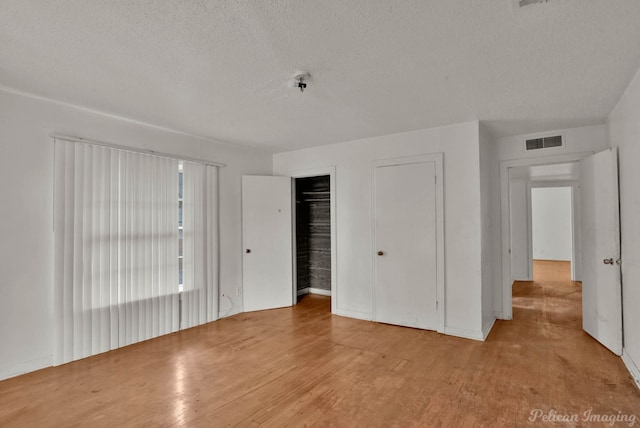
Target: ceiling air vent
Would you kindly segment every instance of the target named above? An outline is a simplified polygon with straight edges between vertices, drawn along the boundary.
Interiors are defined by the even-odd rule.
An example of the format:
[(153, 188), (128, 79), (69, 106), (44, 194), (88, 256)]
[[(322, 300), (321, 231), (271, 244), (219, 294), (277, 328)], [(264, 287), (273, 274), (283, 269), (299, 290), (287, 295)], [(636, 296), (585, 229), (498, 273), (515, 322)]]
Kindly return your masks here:
[(558, 135), (558, 136), (545, 137), (541, 138), (530, 139), (526, 140), (526, 151), (533, 150), (544, 149), (558, 147), (562, 147), (563, 143), (562, 136)]

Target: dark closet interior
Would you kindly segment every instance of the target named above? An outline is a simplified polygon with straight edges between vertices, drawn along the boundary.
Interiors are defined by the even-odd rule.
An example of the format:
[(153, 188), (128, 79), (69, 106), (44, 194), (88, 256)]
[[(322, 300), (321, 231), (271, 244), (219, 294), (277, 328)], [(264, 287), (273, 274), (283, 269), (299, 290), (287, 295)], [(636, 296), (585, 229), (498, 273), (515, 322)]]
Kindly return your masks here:
[(297, 287), (299, 298), (308, 293), (314, 293), (330, 295), (331, 289), (331, 250), (330, 175), (314, 177), (299, 178), (295, 180), (296, 194), (296, 241)]

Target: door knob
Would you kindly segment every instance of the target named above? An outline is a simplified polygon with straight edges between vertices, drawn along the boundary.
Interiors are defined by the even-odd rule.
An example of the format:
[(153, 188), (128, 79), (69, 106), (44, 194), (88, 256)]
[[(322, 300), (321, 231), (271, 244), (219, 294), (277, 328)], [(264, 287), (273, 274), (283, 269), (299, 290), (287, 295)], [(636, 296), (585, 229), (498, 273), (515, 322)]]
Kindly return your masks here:
[(609, 259), (604, 259), (603, 262), (604, 264), (613, 265), (614, 263), (614, 262), (613, 258), (607, 258)]
[(246, 248), (245, 253), (249, 254), (247, 253), (251, 253), (251, 249), (247, 249)]
[(382, 251), (378, 251), (377, 254), (379, 256), (383, 256), (384, 254), (384, 252)]

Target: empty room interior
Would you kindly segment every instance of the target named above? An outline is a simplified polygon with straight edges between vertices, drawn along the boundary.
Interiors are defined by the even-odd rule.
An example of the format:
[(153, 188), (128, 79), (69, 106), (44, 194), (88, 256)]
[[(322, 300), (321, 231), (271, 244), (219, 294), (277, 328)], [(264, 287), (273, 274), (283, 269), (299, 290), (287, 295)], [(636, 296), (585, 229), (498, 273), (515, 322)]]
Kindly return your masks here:
[(260, 1), (49, 1), (0, 0), (0, 185), (2, 230), (0, 269), (0, 426), (172, 426), (632, 426), (640, 420), (640, 204), (638, 193), (640, 150), (640, 2), (634, 0)]

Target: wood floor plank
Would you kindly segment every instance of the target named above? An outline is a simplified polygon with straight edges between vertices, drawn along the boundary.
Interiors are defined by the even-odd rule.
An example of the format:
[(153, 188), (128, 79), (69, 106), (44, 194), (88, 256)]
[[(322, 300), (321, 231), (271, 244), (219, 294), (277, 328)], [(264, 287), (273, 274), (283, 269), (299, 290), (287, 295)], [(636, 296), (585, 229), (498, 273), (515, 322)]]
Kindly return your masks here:
[[(580, 285), (567, 279), (566, 266), (535, 262), (536, 281), (514, 283), (514, 320), (497, 322), (485, 343), (442, 335), (432, 332), (375, 323), (330, 315), (330, 298), (309, 295), (293, 308), (242, 314), (58, 367), (46, 369), (0, 382), (0, 426), (13, 427), (143, 427), (306, 426), (337, 427), (488, 426), (532, 426), (528, 419), (532, 410), (582, 415), (587, 410), (604, 415), (635, 415), (640, 425), (640, 394), (620, 360), (581, 330)], [(610, 426), (605, 422), (578, 426)]]

